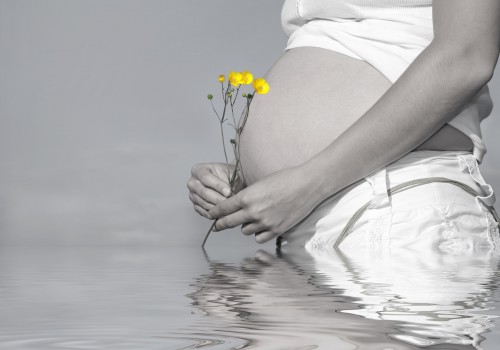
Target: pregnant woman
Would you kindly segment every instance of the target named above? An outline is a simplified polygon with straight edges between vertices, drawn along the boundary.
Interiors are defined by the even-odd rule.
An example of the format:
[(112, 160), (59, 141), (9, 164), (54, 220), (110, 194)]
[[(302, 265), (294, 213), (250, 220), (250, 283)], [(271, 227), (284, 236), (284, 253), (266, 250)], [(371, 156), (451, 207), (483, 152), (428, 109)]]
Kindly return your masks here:
[(491, 113), (492, 105), (487, 85), (493, 74), (500, 50), (500, 0), (285, 0), (282, 10), (282, 26), (289, 38), (285, 52), (265, 76), (272, 89), (267, 95), (256, 96), (250, 110), (250, 117), (240, 138), (241, 181), (231, 196), (224, 175), (225, 163), (195, 164), (188, 186), (195, 211), (210, 219), (217, 219), (216, 231), (242, 225), (242, 234), (255, 236), (256, 242), (263, 243), (279, 236), (279, 242), (311, 248), (362, 246), (390, 247), (426, 244), (448, 250), (496, 247), (499, 242), (498, 217), (493, 208), (495, 198), (491, 187), (485, 183), (478, 168), (486, 150), (481, 137), (479, 123)]

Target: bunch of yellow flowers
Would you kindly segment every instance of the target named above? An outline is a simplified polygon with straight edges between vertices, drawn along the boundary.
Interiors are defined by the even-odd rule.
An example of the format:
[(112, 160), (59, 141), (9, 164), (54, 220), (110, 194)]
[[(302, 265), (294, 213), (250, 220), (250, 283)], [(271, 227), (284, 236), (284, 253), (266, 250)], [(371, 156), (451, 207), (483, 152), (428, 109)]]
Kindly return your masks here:
[[(228, 182), (232, 192), (238, 173), (243, 179), (243, 171), (240, 160), (239, 153), (239, 139), (247, 120), (249, 116), (250, 106), (255, 94), (243, 93), (241, 97), (245, 97), (245, 106), (241, 115), (237, 120), (234, 114), (234, 108), (241, 85), (247, 85), (251, 84), (257, 94), (263, 95), (269, 92), (270, 86), (264, 78), (260, 78), (254, 79), (253, 74), (248, 71), (239, 72), (235, 71), (231, 71), (228, 76), (229, 84), (224, 84), (226, 77), (225, 75), (219, 75), (218, 80), (221, 84), (222, 95), (224, 104), (221, 112), (218, 112), (213, 103), (214, 96), (210, 94), (207, 96), (219, 121), (224, 154), (227, 166), (227, 172)], [(235, 135), (230, 139), (235, 159), (234, 170), (231, 172), (226, 144), (226, 138), (224, 134), (224, 124), (227, 122), (234, 129)], [(215, 220), (208, 231), (202, 244), (204, 246), (210, 233), (215, 226)], [(231, 119), (226, 115), (230, 113)]]
[[(259, 94), (266, 94), (269, 90), (269, 85), (264, 78), (258, 78), (254, 80), (252, 72), (247, 71), (239, 72), (231, 71), (228, 78), (231, 85), (237, 88), (240, 84), (243, 85), (250, 85), (253, 81), (253, 87), (255, 91)], [(220, 75), (218, 79), (221, 83), (225, 81), (225, 75)]]

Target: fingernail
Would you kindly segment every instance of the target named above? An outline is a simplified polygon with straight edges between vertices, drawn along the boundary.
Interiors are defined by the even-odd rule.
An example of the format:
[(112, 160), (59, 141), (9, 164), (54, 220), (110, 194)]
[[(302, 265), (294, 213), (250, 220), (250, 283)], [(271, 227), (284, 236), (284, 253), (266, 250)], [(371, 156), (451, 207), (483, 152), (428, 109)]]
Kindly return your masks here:
[(213, 219), (211, 215), (208, 213), (206, 215), (208, 219), (212, 220)]
[(228, 196), (229, 196), (231, 192), (229, 188), (225, 188), (222, 190), (223, 194), (223, 195)]

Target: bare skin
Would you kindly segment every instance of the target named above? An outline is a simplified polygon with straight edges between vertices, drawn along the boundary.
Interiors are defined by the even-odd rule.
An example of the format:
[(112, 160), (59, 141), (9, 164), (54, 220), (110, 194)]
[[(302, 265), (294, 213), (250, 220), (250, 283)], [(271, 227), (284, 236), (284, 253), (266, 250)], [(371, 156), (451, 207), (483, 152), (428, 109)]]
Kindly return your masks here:
[[(288, 51), (275, 63), (265, 77), (272, 87), (268, 95), (256, 96), (251, 107), (249, 118), (241, 138), (240, 152), (246, 184), (250, 185), (278, 170), (302, 164), (310, 159), (336, 139), (368, 110), (393, 85), (381, 73), (368, 63), (333, 51), (314, 47), (300, 47)], [(472, 144), (468, 137), (449, 125), (445, 125), (428, 140), (416, 148), (424, 150), (472, 150)]]
[[(300, 107), (305, 100), (298, 98), (289, 103), (275, 102), (290, 112), (286, 117), (302, 124), (296, 128), (283, 125), (275, 115), (277, 110), (258, 112), (259, 104), (255, 99), (254, 123), (242, 140), (257, 149), (251, 151), (249, 146), (242, 158), (242, 163), (255, 161), (256, 167), (249, 172), (247, 164), (244, 169), (248, 186), (229, 198), (222, 196), (215, 198), (214, 192), (221, 192), (226, 183), (213, 172), (214, 165), (197, 165), (193, 170), (192, 177), (188, 182), (188, 188), (199, 196), (201, 201), (193, 200), (195, 210), (203, 216), (218, 219), (216, 229), (220, 230), (241, 225), (243, 234), (254, 235), (257, 242), (263, 243), (286, 231), (307, 215), (324, 199), (403, 156), (414, 149), (435, 149), (456, 150), (471, 149), (460, 134), (446, 125), (478, 90), (491, 79), (499, 55), (500, 31), (500, 3), (496, 0), (463, 0), (457, 1), (433, 0), (434, 39), (393, 85), (361, 62), (324, 52), (325, 64), (328, 56), (343, 59), (345, 66), (358, 67), (363, 73), (351, 88), (355, 91), (348, 91), (348, 86), (338, 92), (342, 97), (322, 100), (313, 107)], [(357, 69), (351, 68), (349, 79), (342, 80), (341, 75), (350, 72), (343, 67), (338, 72), (321, 86), (304, 84), (299, 80), (287, 88), (296, 93), (308, 94), (313, 99), (318, 91), (324, 89), (333, 94), (338, 81), (350, 82), (357, 73)], [(277, 62), (276, 71), (283, 68), (282, 79), (293, 79), (295, 73), (280, 62), (300, 51), (293, 50)], [(262, 153), (261, 143), (272, 143), (272, 152)], [(280, 77), (271, 69), (268, 77), (271, 83)], [(320, 80), (322, 74), (332, 74), (323, 69), (315, 77)], [(363, 79), (372, 79), (365, 85), (360, 83)], [(303, 130), (314, 134), (314, 141)], [(348, 99), (350, 95), (358, 96), (354, 101)], [(270, 113), (264, 122), (262, 113)], [(315, 113), (310, 113), (309, 108), (315, 108)], [(325, 134), (315, 135), (325, 129)], [(273, 107), (269, 102), (266, 110)], [(308, 112), (308, 119), (302, 117)]]

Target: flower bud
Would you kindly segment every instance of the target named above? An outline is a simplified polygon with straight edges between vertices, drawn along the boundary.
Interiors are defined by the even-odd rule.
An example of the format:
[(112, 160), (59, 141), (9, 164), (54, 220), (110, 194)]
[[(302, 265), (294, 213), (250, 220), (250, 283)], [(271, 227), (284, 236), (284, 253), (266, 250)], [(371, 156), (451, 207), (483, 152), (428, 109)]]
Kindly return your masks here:
[(213, 95), (212, 94), (208, 94), (207, 98), (210, 100), (214, 99), (213, 98)]

